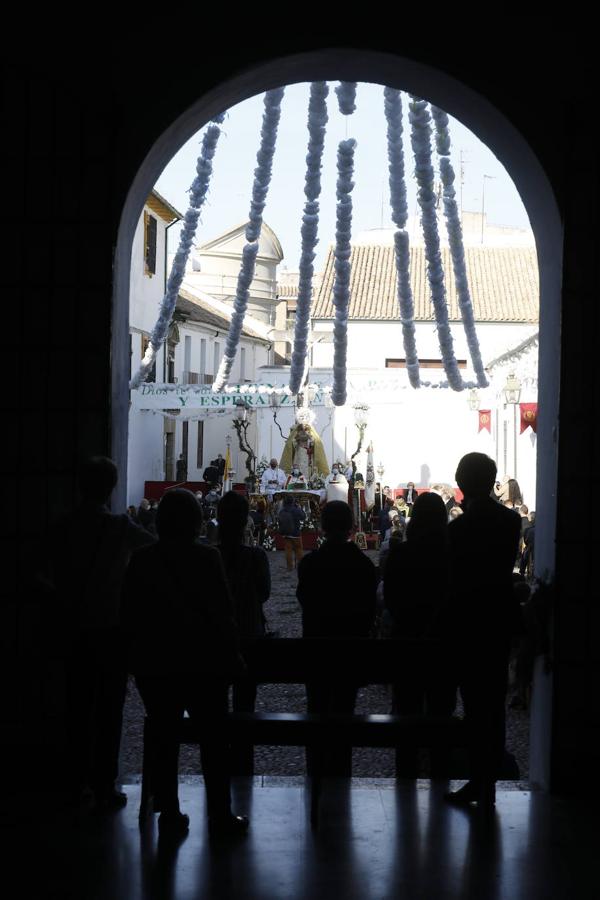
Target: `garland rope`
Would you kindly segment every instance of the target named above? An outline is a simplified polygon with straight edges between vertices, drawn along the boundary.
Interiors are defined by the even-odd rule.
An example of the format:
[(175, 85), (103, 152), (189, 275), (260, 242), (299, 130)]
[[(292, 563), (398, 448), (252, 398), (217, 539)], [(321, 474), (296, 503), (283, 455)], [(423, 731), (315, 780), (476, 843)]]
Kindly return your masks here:
[(347, 397), (346, 382), (347, 336), (350, 279), (351, 271), (351, 245), (352, 201), (351, 194), (354, 184), (352, 180), (353, 173), (354, 151), (357, 143), (353, 138), (339, 143), (337, 158), (338, 177), (336, 184), (336, 195), (337, 199), (336, 216), (335, 275), (333, 290), (333, 304), (335, 308), (335, 318), (333, 330), (334, 340), (333, 382), (332, 399), (335, 406), (344, 406)]
[(460, 391), (466, 386), (463, 382), (453, 348), (453, 340), (449, 322), (436, 212), (436, 200), (434, 188), (434, 173), (431, 161), (431, 135), (430, 116), (427, 102), (411, 95), (409, 119), (411, 123), (411, 141), (415, 159), (415, 174), (418, 185), (417, 197), (421, 210), (421, 222), (423, 230), (428, 277), (435, 316), (439, 343), (443, 364), (449, 383), (453, 390)]
[(315, 254), (315, 249), (318, 242), (319, 198), (321, 191), (321, 168), (326, 126), (328, 119), (326, 100), (329, 92), (327, 82), (315, 82), (311, 84), (308, 117), (309, 140), (306, 161), (307, 165), (304, 192), (306, 197), (301, 230), (301, 255), (299, 267), (299, 280), (294, 342), (290, 372), (290, 390), (294, 395), (298, 392), (304, 379), (305, 365), (307, 354)]
[(158, 319), (150, 336), (147, 348), (138, 370), (130, 380), (130, 389), (135, 389), (145, 380), (155, 361), (158, 350), (166, 339), (195, 234), (201, 209), (206, 198), (212, 172), (212, 164), (221, 130), (219, 126), (225, 118), (225, 112), (213, 118), (203, 137), (201, 151), (196, 168), (197, 174), (189, 190), (190, 196), (189, 207), (185, 215), (178, 248), (168, 280), (165, 294), (161, 302)]
[(242, 253), (242, 263), (238, 277), (234, 307), (223, 356), (213, 386), (213, 391), (220, 391), (229, 378), (238, 347), (249, 298), (249, 291), (254, 275), (263, 219), (262, 218), (272, 174), (272, 165), (281, 110), (281, 104), (284, 94), (284, 87), (265, 92), (260, 146), (257, 155), (257, 166), (255, 170), (248, 224), (246, 228), (246, 241)]
[(431, 111), (435, 124), (436, 147), (440, 162), (440, 172), (443, 188), (443, 198), (449, 245), (453, 264), (458, 300), (467, 341), (478, 385), (483, 388), (489, 386), (485, 371), (476, 330), (474, 314), (467, 276), (461, 223), (455, 196), (454, 182), (455, 174), (449, 157), (451, 144), (448, 126), (448, 115), (442, 110), (432, 104)]
[(356, 96), (357, 82), (347, 82), (343, 81), (334, 89), (337, 96), (339, 109), (340, 113), (344, 115), (350, 115), (356, 110)]
[(408, 209), (404, 165), (402, 111), (401, 91), (386, 87), (384, 91), (384, 107), (387, 124), (387, 138), (389, 173), (390, 201), (392, 216), (396, 229), (394, 235), (395, 257), (397, 276), (397, 293), (408, 377), (412, 387), (418, 388), (420, 384), (419, 365), (416, 343), (414, 316), (414, 303), (410, 281), (409, 267), (410, 259), (408, 234), (406, 228)]

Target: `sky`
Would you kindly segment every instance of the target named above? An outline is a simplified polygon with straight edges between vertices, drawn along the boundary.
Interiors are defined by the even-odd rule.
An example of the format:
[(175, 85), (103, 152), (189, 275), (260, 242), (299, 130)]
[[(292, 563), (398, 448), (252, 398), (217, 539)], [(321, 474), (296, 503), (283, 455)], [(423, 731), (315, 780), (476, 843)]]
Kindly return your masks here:
[[(356, 139), (352, 231), (354, 235), (370, 229), (392, 226), (389, 202), (386, 132), (382, 86), (363, 83), (358, 84), (355, 112), (349, 117), (340, 115), (334, 90), (335, 83), (330, 83), (328, 102), (329, 121), (327, 127), (323, 160), (319, 231), (315, 271), (321, 270), (335, 231), (335, 205), (336, 157), (338, 141), (351, 137)], [(260, 134), (264, 95), (258, 95), (231, 108), (226, 115), (214, 160), (210, 189), (201, 214), (195, 245), (205, 243), (247, 219)], [(271, 181), (263, 218), (279, 238), (284, 254), (283, 267), (292, 270), (298, 269), (301, 245), (300, 228), (303, 209), (309, 83), (288, 86), (283, 100)], [(451, 158), (456, 174), (457, 204), (461, 202), (460, 180), (461, 156), (463, 173), (462, 209), (481, 213), (483, 184), (485, 174), (485, 213), (488, 224), (529, 228), (527, 215), (518, 193), (506, 170), (489, 149), (470, 131), (455, 119), (450, 118)], [(183, 214), (188, 208), (188, 190), (192, 183), (203, 133), (202, 129), (181, 148), (164, 170), (156, 184), (156, 190)], [(405, 166), (410, 217), (418, 214), (408, 118), (408, 97), (403, 93)], [(170, 230), (170, 253), (177, 249), (179, 225)]]

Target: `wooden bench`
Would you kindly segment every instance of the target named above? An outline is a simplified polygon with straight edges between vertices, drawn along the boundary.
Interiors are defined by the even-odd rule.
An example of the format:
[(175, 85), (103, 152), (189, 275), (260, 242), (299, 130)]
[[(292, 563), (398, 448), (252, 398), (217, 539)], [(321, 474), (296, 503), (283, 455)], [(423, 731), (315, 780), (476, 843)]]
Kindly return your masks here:
[[(401, 660), (402, 678), (407, 669), (414, 672), (437, 672), (442, 679), (448, 663), (447, 650), (440, 641), (423, 641), (359, 639), (263, 639), (243, 642), (242, 651), (250, 675), (258, 684), (304, 684), (310, 681), (348, 681), (360, 684), (391, 684), (399, 678)], [(449, 749), (468, 745), (465, 723), (457, 717), (405, 716), (376, 714), (332, 715), (269, 712), (239, 713), (230, 712), (226, 718), (230, 744), (319, 747), (323, 746), (378, 747), (398, 749), (407, 744), (412, 747)], [(148, 747), (151, 741), (151, 721), (146, 717), (144, 725), (144, 756), (139, 824), (144, 822), (152, 810), (152, 789)], [(318, 773), (310, 778), (310, 821), (316, 826), (322, 777)], [(182, 721), (178, 738), (182, 744), (199, 744), (200, 734), (195, 722), (187, 718)]]

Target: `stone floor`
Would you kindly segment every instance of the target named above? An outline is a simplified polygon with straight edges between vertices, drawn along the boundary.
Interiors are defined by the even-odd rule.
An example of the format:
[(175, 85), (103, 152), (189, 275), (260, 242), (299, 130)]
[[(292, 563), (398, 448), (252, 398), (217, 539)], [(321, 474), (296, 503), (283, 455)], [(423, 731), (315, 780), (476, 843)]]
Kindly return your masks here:
[(179, 846), (158, 841), (154, 819), (140, 832), (137, 820), (139, 786), (125, 786), (130, 799), (126, 809), (109, 816), (59, 811), (51, 802), (38, 803), (27, 819), (15, 886), (9, 896), (87, 900), (105, 900), (253, 898), (260, 900), (331, 900), (384, 900), (399, 898), (498, 900), (596, 900), (600, 895), (597, 860), (600, 835), (595, 809), (524, 791), (498, 792), (496, 813), (489, 821), (474, 812), (447, 807), (441, 796), (447, 785), (418, 782), (361, 787), (359, 782), (331, 781), (325, 785), (320, 824), (316, 831), (309, 826), (304, 782), (292, 785), (273, 779), (237, 779), (234, 788), (235, 810), (252, 818), (248, 835), (230, 844), (211, 844), (207, 839), (202, 785), (196, 781), (181, 785), (182, 809), (191, 815), (190, 833)]

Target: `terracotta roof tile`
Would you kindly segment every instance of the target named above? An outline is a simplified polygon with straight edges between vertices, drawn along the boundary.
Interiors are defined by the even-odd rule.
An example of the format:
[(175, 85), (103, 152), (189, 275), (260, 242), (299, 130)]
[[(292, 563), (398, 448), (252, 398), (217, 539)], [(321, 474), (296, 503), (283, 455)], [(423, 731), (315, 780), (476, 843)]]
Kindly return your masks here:
[[(538, 272), (535, 247), (465, 247), (465, 254), (468, 278), (476, 321), (537, 323), (539, 315), (539, 297)], [(393, 246), (375, 245), (357, 245), (352, 247), (351, 298), (349, 315), (351, 319), (395, 320), (399, 317), (396, 293), (396, 272)], [(415, 319), (419, 321), (434, 321), (434, 316), (429, 291), (425, 253), (423, 246), (415, 246), (410, 249), (411, 280), (415, 309)], [(330, 247), (321, 283), (317, 287), (313, 304), (312, 317), (319, 319), (334, 318), (332, 295), (334, 272), (334, 253)], [(450, 321), (461, 320), (449, 248), (441, 248), (443, 266), (446, 274), (446, 286)]]

